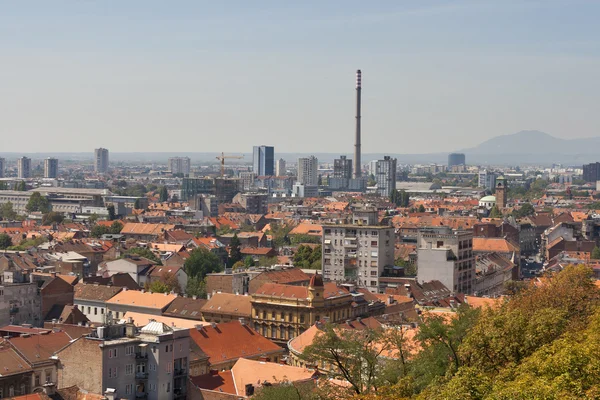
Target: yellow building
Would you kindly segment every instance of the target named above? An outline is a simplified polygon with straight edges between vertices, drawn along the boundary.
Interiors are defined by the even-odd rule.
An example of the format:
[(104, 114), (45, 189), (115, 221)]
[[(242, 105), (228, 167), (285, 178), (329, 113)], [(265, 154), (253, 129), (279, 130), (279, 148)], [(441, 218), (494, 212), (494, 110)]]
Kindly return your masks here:
[(285, 343), (289, 340), (301, 334), (318, 320), (327, 319), (332, 322), (344, 321), (351, 318), (353, 298), (352, 294), (344, 288), (340, 288), (334, 283), (324, 283), (321, 275), (315, 275), (311, 279), (308, 287), (270, 283), (266, 283), (257, 290), (252, 296), (252, 319), (254, 329), (265, 337), (279, 343)]

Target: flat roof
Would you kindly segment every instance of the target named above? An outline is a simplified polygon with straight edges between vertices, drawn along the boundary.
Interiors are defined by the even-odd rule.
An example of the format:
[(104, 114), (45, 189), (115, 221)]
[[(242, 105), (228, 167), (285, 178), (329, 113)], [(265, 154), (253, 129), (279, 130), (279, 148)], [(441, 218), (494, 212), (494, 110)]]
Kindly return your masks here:
[(112, 195), (109, 189), (99, 189), (77, 188), (51, 187), (39, 187), (34, 189), (30, 190), (30, 192), (38, 192), (64, 194), (75, 194), (96, 195), (101, 196)]

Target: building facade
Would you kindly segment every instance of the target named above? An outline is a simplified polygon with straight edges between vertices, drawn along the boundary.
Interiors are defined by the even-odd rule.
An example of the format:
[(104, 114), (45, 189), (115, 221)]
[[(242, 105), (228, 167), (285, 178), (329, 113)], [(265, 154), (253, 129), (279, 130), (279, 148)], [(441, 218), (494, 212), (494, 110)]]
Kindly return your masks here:
[(109, 150), (104, 148), (97, 148), (95, 150), (94, 165), (94, 169), (96, 173), (104, 173), (108, 172), (109, 164)]
[(352, 160), (347, 158), (347, 157), (343, 155), (338, 159), (334, 159), (334, 166), (333, 177), (335, 178), (352, 179), (352, 175), (353, 169)]
[(592, 163), (584, 165), (583, 166), (583, 179), (587, 182), (594, 182), (594, 183), (600, 180), (600, 162), (594, 162), (596, 163)]
[(0, 158), (0, 178), (4, 178), (5, 176), (6, 162), (4, 158)]
[(377, 193), (381, 196), (385, 197), (389, 197), (392, 192), (396, 187), (396, 172), (397, 160), (388, 156), (384, 156), (384, 160), (378, 160), (376, 166), (375, 179), (377, 183)]
[(58, 176), (58, 159), (54, 158), (48, 158), (44, 160), (44, 178), (49, 178), (56, 179)]
[(352, 225), (324, 225), (322, 240), (322, 271), (325, 279), (340, 283), (352, 283), (365, 288), (374, 293), (379, 293), (379, 279), (386, 266), (392, 266), (394, 262), (394, 243), (395, 239), (393, 227), (377, 225), (377, 211), (368, 211), (363, 213), (355, 213)]
[(493, 172), (483, 169), (485, 170), (480, 170), (478, 174), (478, 186), (485, 189), (490, 191), (494, 189), (496, 185), (496, 174)]
[(454, 231), (448, 227), (419, 229), (417, 244), (417, 282), (422, 283), (437, 280), (441, 281), (451, 292), (470, 294), (475, 291), (475, 280), (476, 276), (475, 261), (473, 253), (473, 231)]
[(466, 165), (466, 159), (465, 154), (461, 153), (450, 153), (448, 157), (448, 167), (452, 169), (453, 166)]
[(174, 157), (169, 159), (169, 171), (173, 174), (182, 174), (185, 176), (190, 174), (190, 170), (191, 166), (190, 159), (189, 157)]
[(311, 156), (306, 158), (299, 158), (298, 160), (297, 183), (306, 185), (311, 186), (318, 186), (318, 162), (317, 157)]
[(18, 178), (25, 179), (30, 178), (31, 176), (31, 159), (27, 157), (22, 157), (17, 160)]
[(282, 158), (278, 159), (276, 162), (275, 168), (276, 176), (286, 176), (287, 171), (286, 168), (286, 161)]
[(497, 178), (495, 188), (496, 206), (502, 209), (507, 207), (507, 183), (505, 178), (502, 176)]
[(253, 151), (253, 169), (254, 173), (258, 176), (270, 176), (274, 175), (274, 147), (261, 145), (262, 146), (254, 146)]

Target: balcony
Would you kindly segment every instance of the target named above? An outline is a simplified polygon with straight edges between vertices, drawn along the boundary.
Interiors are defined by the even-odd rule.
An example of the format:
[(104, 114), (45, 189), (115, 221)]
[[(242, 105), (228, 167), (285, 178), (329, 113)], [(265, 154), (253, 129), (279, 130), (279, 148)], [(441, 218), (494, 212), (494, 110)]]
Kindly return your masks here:
[(148, 358), (148, 354), (146, 353), (137, 352), (136, 351), (135, 356), (136, 359), (145, 360)]
[(356, 240), (350, 240), (346, 239), (348, 240), (344, 240), (344, 247), (349, 248), (357, 248), (358, 244)]
[(144, 399), (148, 397), (147, 393), (143, 392), (136, 392), (135, 397), (137, 399)]
[(148, 373), (146, 372), (136, 372), (135, 377), (136, 375), (136, 379), (144, 380), (148, 379)]
[(19, 311), (19, 307), (15, 306), (11, 306), (9, 310), (9, 313), (12, 314), (17, 314)]
[(183, 376), (187, 375), (187, 370), (185, 369), (175, 369), (174, 372), (174, 376), (177, 377)]

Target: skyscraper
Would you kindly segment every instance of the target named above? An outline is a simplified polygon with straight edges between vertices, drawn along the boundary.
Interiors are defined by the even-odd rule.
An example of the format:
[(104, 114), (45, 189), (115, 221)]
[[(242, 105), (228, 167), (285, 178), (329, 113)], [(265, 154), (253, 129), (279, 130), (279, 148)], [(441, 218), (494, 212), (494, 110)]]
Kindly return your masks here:
[(51, 178), (56, 179), (58, 176), (58, 159), (54, 158), (48, 158), (44, 160), (44, 177), (47, 178)]
[(18, 173), (18, 178), (24, 179), (32, 177), (31, 176), (31, 159), (27, 157), (22, 157), (17, 160)]
[(276, 161), (276, 176), (285, 176), (287, 171), (286, 170), (286, 162), (284, 159), (280, 158), (280, 159)]
[(318, 161), (316, 157), (312, 156), (306, 158), (299, 158), (298, 160), (297, 183), (307, 185), (314, 186), (318, 186)]
[(4, 158), (0, 158), (0, 178), (4, 178), (5, 168), (5, 160)]
[(103, 148), (95, 149), (95, 163), (94, 165), (96, 173), (104, 173), (108, 172), (109, 162), (109, 153), (108, 149)]
[(384, 160), (378, 160), (376, 166), (376, 170), (375, 177), (377, 184), (377, 191), (380, 196), (388, 197), (391, 193), (396, 187), (396, 170), (397, 160), (388, 156), (384, 156)]
[(461, 153), (450, 153), (448, 157), (448, 167), (450, 168), (454, 166), (462, 165), (466, 165), (466, 159), (465, 154)]
[(353, 167), (351, 159), (347, 159), (343, 154), (339, 159), (334, 159), (334, 169), (333, 176), (336, 178), (352, 179)]
[(177, 174), (190, 175), (190, 157), (174, 157), (169, 159), (169, 169), (172, 174)]
[(257, 176), (274, 176), (274, 147), (261, 145), (262, 146), (254, 146), (253, 151), (253, 170)]

